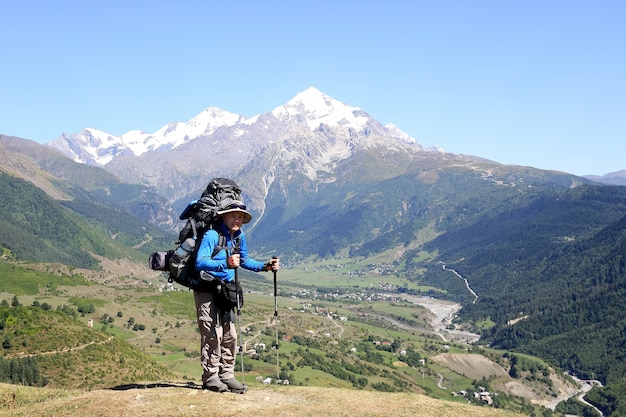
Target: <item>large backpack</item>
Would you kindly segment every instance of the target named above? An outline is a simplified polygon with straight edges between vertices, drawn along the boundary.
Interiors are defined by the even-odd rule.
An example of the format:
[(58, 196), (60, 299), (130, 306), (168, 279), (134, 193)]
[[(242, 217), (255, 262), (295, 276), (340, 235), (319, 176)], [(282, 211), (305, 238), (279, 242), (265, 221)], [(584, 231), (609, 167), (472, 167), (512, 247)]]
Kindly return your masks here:
[[(238, 185), (232, 180), (223, 178), (214, 178), (209, 183), (199, 199), (189, 203), (178, 218), (187, 222), (180, 231), (175, 250), (153, 252), (148, 259), (151, 269), (168, 272), (168, 282), (174, 282), (191, 289), (203, 289), (209, 284), (200, 277), (200, 273), (196, 270), (195, 265), (197, 253), (202, 238), (206, 231), (214, 227), (217, 219), (217, 212), (225, 208), (235, 200), (242, 201), (242, 192)], [(226, 246), (226, 238), (219, 233), (218, 246), (214, 249), (213, 256)]]

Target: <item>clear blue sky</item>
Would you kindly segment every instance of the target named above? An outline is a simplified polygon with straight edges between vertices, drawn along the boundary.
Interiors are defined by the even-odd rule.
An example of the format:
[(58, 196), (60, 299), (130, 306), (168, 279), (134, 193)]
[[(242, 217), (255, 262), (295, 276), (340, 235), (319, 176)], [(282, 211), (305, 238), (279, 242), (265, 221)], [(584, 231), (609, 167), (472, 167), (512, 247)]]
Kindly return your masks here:
[(426, 146), (439, 145), (449, 152), (476, 155), (504, 163), (560, 170), (580, 175), (607, 173), (626, 169), (626, 1), (533, 0), (468, 0), (252, 1), (170, 0), (166, 1), (0, 0), (0, 133), (47, 143), (64, 133), (76, 133), (89, 126), (118, 136), (136, 128), (151, 133), (170, 122), (185, 122), (211, 105), (248, 117), (273, 110), (310, 86), (353, 106), (359, 107), (384, 124), (391, 122)]

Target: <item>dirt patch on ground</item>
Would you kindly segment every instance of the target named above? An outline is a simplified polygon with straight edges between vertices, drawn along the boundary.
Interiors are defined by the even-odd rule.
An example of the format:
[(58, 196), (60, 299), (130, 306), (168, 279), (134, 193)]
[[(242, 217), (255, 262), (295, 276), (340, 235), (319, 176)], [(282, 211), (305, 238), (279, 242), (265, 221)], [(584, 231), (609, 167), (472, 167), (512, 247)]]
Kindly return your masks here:
[(493, 376), (510, 378), (506, 370), (496, 363), (479, 354), (460, 354), (444, 353), (433, 357), (432, 360), (443, 366), (451, 369), (455, 372), (468, 378), (478, 380), (482, 379), (483, 377), (488, 378)]
[(535, 392), (529, 387), (515, 380), (512, 380), (504, 383), (505, 391), (512, 395), (525, 398), (533, 402), (537, 402), (537, 396)]
[(145, 264), (134, 262), (127, 259), (117, 259), (113, 260), (98, 256), (99, 255), (92, 254), (100, 263), (103, 269), (109, 273), (120, 276), (131, 276), (139, 279), (146, 278), (151, 278), (158, 275), (159, 272), (151, 270), (147, 264), (147, 257)]

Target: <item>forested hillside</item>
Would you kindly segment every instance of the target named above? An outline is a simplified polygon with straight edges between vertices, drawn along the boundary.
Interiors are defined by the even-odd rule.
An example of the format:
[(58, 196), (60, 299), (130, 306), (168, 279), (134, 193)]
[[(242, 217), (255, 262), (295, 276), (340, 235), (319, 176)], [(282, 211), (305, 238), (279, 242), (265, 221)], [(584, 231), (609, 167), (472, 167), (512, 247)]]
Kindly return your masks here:
[(438, 259), (467, 279), (479, 299), (474, 303), (462, 280), (435, 264), (431, 264), (432, 274), (424, 275), (452, 290), (458, 299), (465, 300), (466, 304), (459, 314), (458, 321), (479, 324), (490, 321), (495, 324), (483, 331), (481, 341), (497, 348), (529, 353), (543, 358), (562, 369), (570, 371), (583, 378), (596, 378), (612, 386), (613, 408), (616, 391), (626, 395), (623, 385), (623, 376), (626, 372), (626, 359), (623, 354), (626, 343), (626, 313), (623, 308), (626, 295), (626, 187), (581, 186), (571, 190), (539, 199), (530, 204), (457, 231), (449, 232), (427, 244), (426, 248), (439, 251)]
[(172, 237), (165, 232), (141, 223), (138, 219), (119, 209), (92, 199), (84, 192), (77, 199), (57, 202), (32, 184), (0, 171), (0, 234), (2, 238), (2, 246), (8, 251), (7, 255), (16, 259), (41, 262), (57, 262), (76, 267), (97, 268), (98, 264), (91, 253), (109, 258), (130, 257), (143, 260), (146, 254), (128, 248), (146, 241), (145, 250), (172, 244)]
[[(327, 183), (315, 184), (306, 179), (280, 178), (276, 188), (268, 197), (262, 222), (252, 230), (251, 237), (265, 246), (291, 257), (308, 256), (335, 256), (341, 253), (348, 253), (352, 256), (369, 256), (399, 245), (408, 246), (421, 245), (438, 234), (447, 234), (499, 215), (505, 216), (519, 207), (526, 207), (538, 198), (592, 182), (568, 174), (521, 167), (504, 167), (495, 163), (470, 161), (396, 160), (401, 165), (393, 168), (399, 173), (390, 179), (383, 176), (390, 172), (371, 153), (363, 152), (355, 155), (350, 161), (340, 165), (340, 175)], [(368, 181), (362, 180), (374, 175), (384, 177)]]

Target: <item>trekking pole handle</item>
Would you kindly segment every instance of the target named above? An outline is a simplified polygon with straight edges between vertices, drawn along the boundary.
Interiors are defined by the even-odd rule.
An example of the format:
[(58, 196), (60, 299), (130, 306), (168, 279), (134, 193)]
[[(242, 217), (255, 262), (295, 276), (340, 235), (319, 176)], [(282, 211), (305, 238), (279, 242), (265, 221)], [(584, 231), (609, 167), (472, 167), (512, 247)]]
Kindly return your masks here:
[[(240, 254), (241, 251), (238, 245), (237, 245), (227, 250), (227, 256), (229, 257), (236, 254)], [(237, 269), (236, 265), (235, 267), (228, 267), (236, 270)]]
[[(242, 253), (241, 252), (239, 238), (233, 238), (232, 240), (234, 244), (234, 246), (232, 246), (230, 254), (233, 255)], [(235, 271), (237, 268), (238, 267), (234, 267)]]

